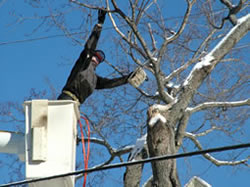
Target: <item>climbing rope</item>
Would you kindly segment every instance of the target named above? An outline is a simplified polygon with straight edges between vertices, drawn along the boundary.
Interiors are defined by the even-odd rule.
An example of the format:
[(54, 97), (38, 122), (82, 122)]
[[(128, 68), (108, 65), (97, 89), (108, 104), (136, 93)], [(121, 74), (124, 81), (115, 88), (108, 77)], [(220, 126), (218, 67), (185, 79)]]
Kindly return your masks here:
[[(81, 134), (82, 147), (84, 160), (84, 169), (88, 169), (88, 163), (90, 151), (90, 127), (89, 122), (87, 118), (83, 116), (81, 116), (79, 120), (79, 123)], [(86, 124), (87, 124), (88, 132), (88, 136), (87, 134), (88, 138), (87, 147), (87, 151), (86, 153), (85, 146), (84, 135), (83, 130), (83, 126), (81, 122), (81, 119), (84, 119)], [(87, 186), (86, 185), (87, 175), (87, 173), (84, 174), (84, 178), (83, 187)]]

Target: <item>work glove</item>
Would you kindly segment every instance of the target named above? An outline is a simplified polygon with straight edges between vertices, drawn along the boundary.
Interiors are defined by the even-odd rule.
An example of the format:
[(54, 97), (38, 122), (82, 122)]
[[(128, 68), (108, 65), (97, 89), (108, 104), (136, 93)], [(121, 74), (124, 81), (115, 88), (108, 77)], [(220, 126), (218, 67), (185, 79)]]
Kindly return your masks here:
[(105, 19), (106, 11), (102, 10), (98, 10), (98, 22), (99, 24), (103, 24)]

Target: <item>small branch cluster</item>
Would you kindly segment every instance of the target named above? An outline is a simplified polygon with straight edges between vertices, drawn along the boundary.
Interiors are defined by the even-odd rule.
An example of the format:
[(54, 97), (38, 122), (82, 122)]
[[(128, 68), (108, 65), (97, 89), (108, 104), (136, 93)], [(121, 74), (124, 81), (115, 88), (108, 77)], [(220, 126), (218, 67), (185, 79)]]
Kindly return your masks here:
[(222, 19), (222, 22), (220, 26), (217, 26), (215, 25), (208, 19), (210, 23), (214, 28), (218, 29), (222, 29), (223, 25), (224, 27), (224, 22), (227, 20), (229, 20), (234, 27), (237, 23), (237, 19), (236, 14), (241, 10), (243, 5), (245, 1), (246, 0), (240, 0), (239, 4), (236, 6), (231, 3), (230, 0), (220, 0), (222, 4), (223, 3), (229, 10), (229, 12), (227, 16)]

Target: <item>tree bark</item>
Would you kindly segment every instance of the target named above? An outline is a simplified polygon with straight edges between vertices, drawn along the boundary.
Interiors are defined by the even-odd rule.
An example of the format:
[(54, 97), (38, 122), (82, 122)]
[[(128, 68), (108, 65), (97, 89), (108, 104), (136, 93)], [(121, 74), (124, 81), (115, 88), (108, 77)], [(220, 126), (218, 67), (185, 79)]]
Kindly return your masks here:
[[(138, 165), (128, 166), (126, 168), (126, 172), (124, 174), (124, 179), (123, 177), (124, 183), (124, 187), (140, 187), (140, 183), (142, 174), (143, 166), (145, 165), (141, 164), (136, 164)], [(141, 152), (135, 156), (136, 157), (132, 159), (134, 160), (140, 160), (144, 159), (148, 157), (147, 148), (145, 148), (147, 147), (143, 148)], [(129, 161), (131, 161), (130, 158)]]
[[(173, 125), (172, 125), (167, 122), (166, 123), (160, 120), (159, 120), (152, 126), (153, 125), (148, 125), (148, 132), (147, 141), (149, 152), (150, 157), (153, 157), (163, 155), (171, 155), (175, 153), (176, 153), (175, 142), (175, 134)], [(176, 161), (175, 159), (171, 159), (169, 160), (159, 161), (153, 162), (151, 163), (153, 172), (153, 179), (151, 183), (151, 186), (158, 187), (179, 187), (180, 185), (179, 179), (177, 173), (176, 165)], [(158, 112), (153, 112), (153, 114), (149, 114), (150, 112), (148, 114), (148, 119), (152, 118), (154, 114)], [(167, 113), (163, 114), (162, 115), (167, 119), (168, 114)]]
[[(238, 24), (228, 33), (225, 37), (209, 54), (205, 56), (203, 60), (195, 65), (193, 69), (182, 85), (182, 89), (179, 94), (177, 99), (173, 104), (171, 109), (167, 109), (163, 112), (154, 107), (150, 107), (148, 111), (148, 131), (147, 142), (149, 150), (149, 156), (152, 157), (164, 155), (171, 155), (176, 153), (178, 149), (182, 142), (182, 134), (184, 133), (187, 123), (188, 119), (188, 115), (185, 116), (185, 111), (196, 92), (205, 79), (212, 71), (215, 67), (220, 61), (235, 45), (249, 30), (250, 26), (250, 13), (239, 20)], [(153, 179), (150, 186), (163, 187), (176, 187), (180, 186), (179, 178), (178, 177), (176, 167), (176, 160), (170, 159), (171, 160), (157, 161), (151, 163), (153, 172)], [(179, 124), (178, 139), (177, 148), (175, 142), (175, 129), (177, 124)], [(161, 117), (156, 118), (154, 117), (158, 115), (164, 116), (163, 121)], [(150, 120), (154, 118), (154, 123), (150, 123)]]

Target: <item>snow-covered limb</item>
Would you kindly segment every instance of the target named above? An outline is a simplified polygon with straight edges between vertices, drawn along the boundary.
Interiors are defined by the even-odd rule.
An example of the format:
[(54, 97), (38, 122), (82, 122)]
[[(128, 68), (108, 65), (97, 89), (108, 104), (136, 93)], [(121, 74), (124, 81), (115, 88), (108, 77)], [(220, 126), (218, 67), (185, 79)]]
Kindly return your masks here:
[(136, 156), (136, 155), (140, 153), (144, 147), (145, 144), (146, 146), (147, 142), (147, 134), (145, 134), (145, 135), (140, 138), (139, 137), (136, 141), (136, 144), (134, 146), (132, 152), (131, 150), (131, 155), (129, 156), (129, 160), (133, 160)]
[[(210, 161), (217, 166), (228, 165), (233, 166), (241, 164), (245, 164), (249, 159), (250, 158), (242, 159), (244, 160), (232, 161), (225, 161), (219, 160), (215, 158), (211, 155), (207, 153), (202, 155), (206, 158), (206, 159)], [(191, 140), (196, 146), (199, 150), (203, 150), (201, 143), (197, 140), (196, 135), (187, 132), (186, 134), (185, 132), (185, 136)]]
[(219, 107), (237, 107), (241, 106), (250, 105), (250, 99), (246, 99), (246, 100), (230, 102), (209, 102), (203, 103), (191, 108), (189, 106), (186, 110), (187, 112), (192, 113), (202, 110), (204, 110), (208, 108)]
[[(250, 28), (250, 14), (248, 14), (239, 19), (237, 25), (231, 29), (229, 33), (217, 44), (211, 52), (206, 55), (202, 61), (196, 64), (193, 68), (189, 75), (186, 79), (183, 84), (183, 86), (193, 85), (194, 83), (192, 82), (198, 82), (197, 86), (199, 86), (201, 82), (205, 79), (207, 74), (211, 72), (213, 69), (220, 61), (235, 45), (239, 40), (247, 34)], [(201, 69), (205, 69), (206, 74), (205, 74), (201, 78), (197, 77), (197, 73), (200, 73)]]
[[(204, 50), (200, 56), (200, 54), (202, 49), (212, 37), (213, 35), (216, 31), (216, 29), (214, 29), (202, 43), (199, 48), (198, 48), (196, 53), (193, 55), (192, 59), (187, 62), (183, 65), (177, 69), (173, 71), (172, 72), (172, 73), (167, 76), (164, 81), (167, 82), (168, 82), (178, 75), (185, 70), (191, 65), (196, 62), (200, 60), (201, 56), (203, 56)], [(199, 58), (198, 56), (199, 54)]]
[(189, 75), (184, 82), (183, 85), (184, 86), (188, 85), (191, 79), (193, 79), (193, 72), (196, 72), (194, 71), (199, 70), (207, 66), (212, 66), (213, 64), (214, 58), (211, 54), (211, 53), (207, 55), (203, 58), (202, 60), (195, 65)]

